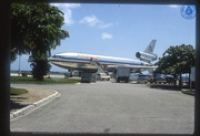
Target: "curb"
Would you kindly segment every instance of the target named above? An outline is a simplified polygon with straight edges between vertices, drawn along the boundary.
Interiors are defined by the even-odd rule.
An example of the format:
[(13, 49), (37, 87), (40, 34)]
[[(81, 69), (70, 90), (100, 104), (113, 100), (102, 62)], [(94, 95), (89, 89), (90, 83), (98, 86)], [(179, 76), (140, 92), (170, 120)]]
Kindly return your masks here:
[(195, 96), (195, 89), (183, 89), (182, 87), (181, 92), (183, 94), (185, 94)]
[(32, 110), (37, 107), (43, 105), (44, 105), (44, 104), (49, 102), (57, 97), (61, 96), (60, 95), (57, 91), (54, 91), (54, 93), (52, 95), (48, 96), (47, 97), (40, 100), (32, 104), (30, 104), (30, 105), (16, 111), (10, 114), (10, 119), (12, 119), (21, 115), (23, 115), (30, 111), (31, 110)]
[(195, 96), (195, 92), (191, 91), (181, 91), (182, 94), (185, 94)]

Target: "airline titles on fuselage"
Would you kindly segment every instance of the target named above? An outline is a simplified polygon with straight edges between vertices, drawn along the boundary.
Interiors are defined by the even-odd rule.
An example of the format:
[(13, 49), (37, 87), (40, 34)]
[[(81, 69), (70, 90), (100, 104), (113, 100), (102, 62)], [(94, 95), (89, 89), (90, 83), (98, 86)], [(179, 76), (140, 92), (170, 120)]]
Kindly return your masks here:
[(77, 57), (87, 59), (93, 59), (98, 60), (102, 58), (100, 56), (96, 56), (95, 54), (95, 56), (93, 55), (81, 54), (77, 54)]

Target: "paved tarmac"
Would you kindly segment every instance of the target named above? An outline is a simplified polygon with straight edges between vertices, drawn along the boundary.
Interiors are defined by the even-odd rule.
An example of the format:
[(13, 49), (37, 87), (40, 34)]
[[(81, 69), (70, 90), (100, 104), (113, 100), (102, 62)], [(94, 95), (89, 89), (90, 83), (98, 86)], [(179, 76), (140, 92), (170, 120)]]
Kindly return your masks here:
[(16, 86), (21, 86), (35, 88), (53, 89), (62, 95), (50, 103), (39, 108), (25, 116), (11, 120), (10, 126), (11, 132), (55, 132), (78, 133), (140, 133), (144, 134), (148, 133), (159, 134), (192, 134), (194, 130), (194, 96), (183, 94), (177, 90), (157, 88), (156, 87), (152, 88), (145, 84), (112, 83), (103, 81), (103, 82), (92, 83), (90, 84), (84, 83), (72, 85), (13, 85)]

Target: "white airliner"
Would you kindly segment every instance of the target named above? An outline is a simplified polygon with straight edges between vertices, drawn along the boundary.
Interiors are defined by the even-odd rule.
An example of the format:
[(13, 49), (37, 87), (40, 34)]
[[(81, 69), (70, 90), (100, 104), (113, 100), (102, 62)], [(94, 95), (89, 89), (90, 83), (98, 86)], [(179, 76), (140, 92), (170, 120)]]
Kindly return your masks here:
[(135, 60), (126, 58), (114, 57), (108, 56), (94, 55), (90, 54), (74, 53), (60, 53), (55, 55), (49, 59), (51, 63), (57, 66), (62, 68), (67, 69), (70, 71), (76, 70), (81, 71), (87, 73), (96, 73), (99, 69), (99, 67), (103, 69), (105, 71), (113, 71), (116, 67), (120, 66), (129, 67), (131, 70), (131, 72), (140, 72), (148, 70), (151, 71), (156, 68), (155, 66), (150, 63), (150, 62), (155, 60), (157, 59), (157, 55), (153, 53), (154, 48), (155, 46), (156, 40), (152, 40), (144, 52), (137, 52), (135, 56), (141, 60)]

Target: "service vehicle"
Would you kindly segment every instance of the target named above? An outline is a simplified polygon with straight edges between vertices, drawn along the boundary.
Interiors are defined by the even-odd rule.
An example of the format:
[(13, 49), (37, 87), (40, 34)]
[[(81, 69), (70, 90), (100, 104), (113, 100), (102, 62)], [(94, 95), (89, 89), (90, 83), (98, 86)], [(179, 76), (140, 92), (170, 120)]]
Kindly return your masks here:
[(97, 81), (101, 81), (105, 80), (109, 81), (110, 79), (110, 75), (108, 75), (105, 73), (98, 73), (97, 76)]
[(129, 83), (130, 69), (131, 68), (125, 67), (118, 67), (114, 70), (113, 75), (113, 76), (117, 82), (119, 82), (123, 81), (127, 83), (128, 81)]

